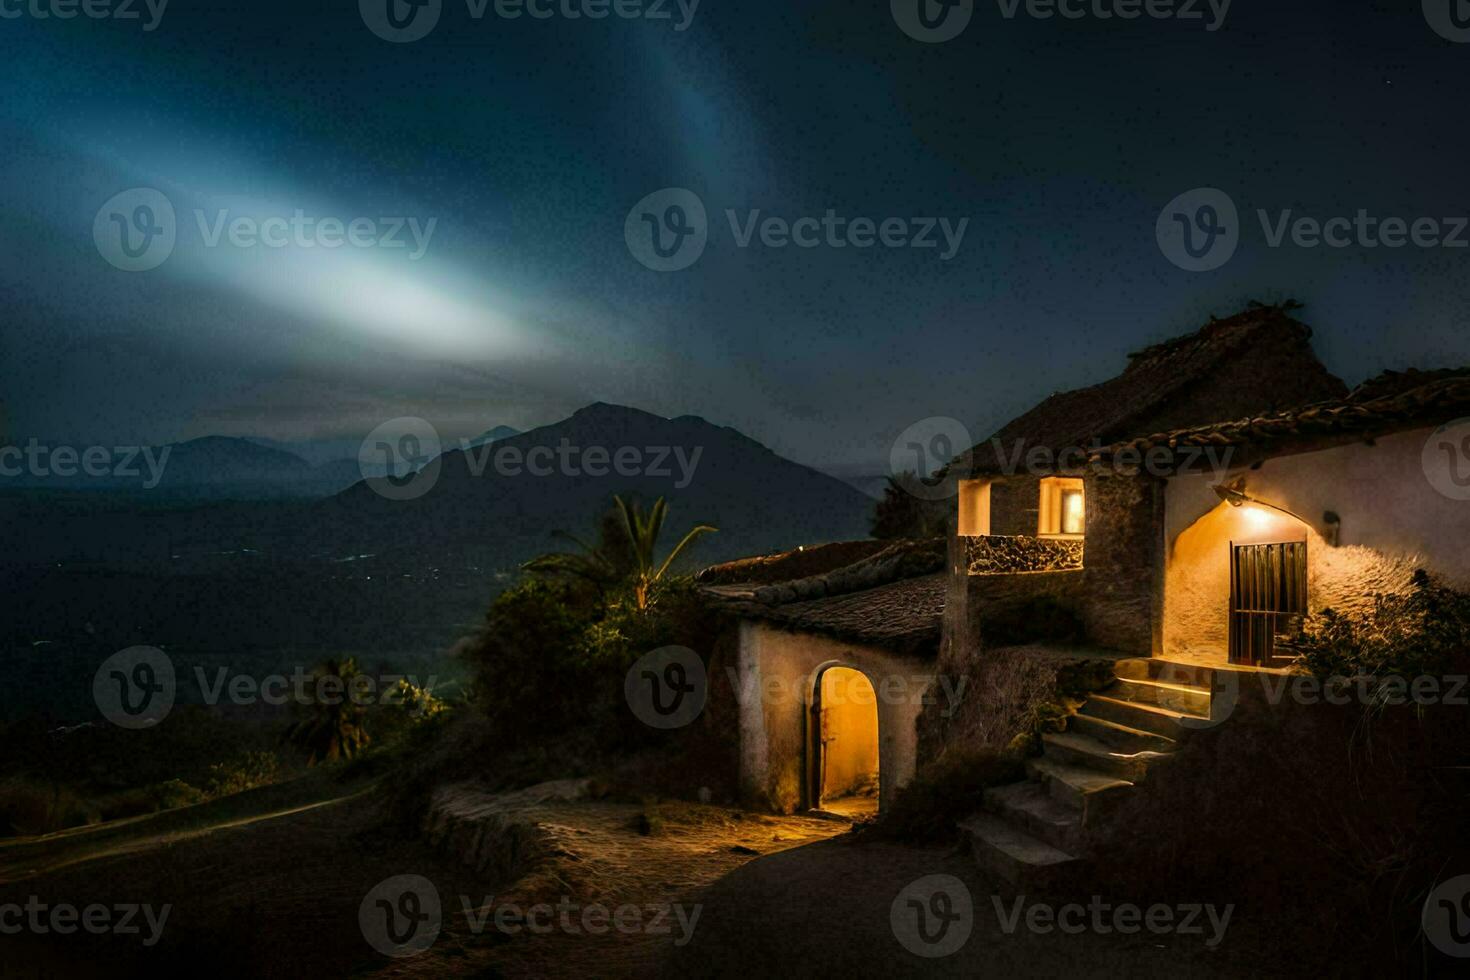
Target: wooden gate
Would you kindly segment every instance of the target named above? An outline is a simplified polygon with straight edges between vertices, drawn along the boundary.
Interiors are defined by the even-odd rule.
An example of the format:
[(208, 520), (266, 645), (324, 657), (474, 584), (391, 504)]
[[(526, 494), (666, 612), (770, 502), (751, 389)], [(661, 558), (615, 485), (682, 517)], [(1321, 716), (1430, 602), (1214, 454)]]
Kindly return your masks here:
[(1307, 609), (1307, 542), (1239, 545), (1231, 543), (1231, 582), (1229, 628), (1229, 660), (1232, 664), (1267, 665), (1273, 660), (1278, 639), (1288, 633)]

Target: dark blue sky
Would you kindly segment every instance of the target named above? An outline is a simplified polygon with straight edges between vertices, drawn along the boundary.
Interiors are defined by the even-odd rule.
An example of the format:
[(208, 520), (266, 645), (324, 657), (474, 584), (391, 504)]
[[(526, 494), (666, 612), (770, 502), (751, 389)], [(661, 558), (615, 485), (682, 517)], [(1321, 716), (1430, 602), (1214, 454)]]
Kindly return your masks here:
[[(1325, 362), (1351, 383), (1387, 367), (1470, 364), (1470, 248), (1270, 248), (1254, 212), (1449, 218), (1470, 214), (1464, 175), (1470, 140), (1460, 109), (1470, 77), (1470, 47), (1437, 36), (1417, 3), (1235, 0), (1220, 31), (1196, 21), (1004, 18), (995, 0), (979, 2), (966, 32), (942, 45), (919, 44), (897, 28), (887, 1), (703, 0), (686, 31), (670, 20), (472, 19), (463, 0), (449, 0), (429, 37), (392, 45), (369, 32), (354, 3), (172, 1), (153, 32), (136, 21), (0, 19), (0, 300), (0, 391), (13, 437), (147, 444), (214, 433), (296, 439), (354, 437), (397, 415), (424, 415), (451, 438), (503, 423), (528, 428), (598, 399), (730, 424), (803, 463), (882, 465), (894, 436), (925, 416), (957, 416), (979, 437), (1051, 391), (1103, 379), (1121, 368), (1125, 353), (1259, 300), (1301, 299)], [(946, 262), (941, 249), (737, 247), (723, 212), (767, 215), (970, 219), (959, 251)], [(313, 217), (434, 220), (423, 258), (386, 248), (207, 247), (194, 212), (263, 218), (299, 210)], [(1220, 187), (1241, 209), (1241, 245), (1222, 269), (1192, 274), (1169, 264), (1155, 240), (1155, 219), (1173, 197), (1194, 187)], [(639, 199), (666, 186), (693, 190), (710, 213), (710, 244), (691, 268), (658, 274), (635, 261), (624, 239), (624, 220)], [(93, 224), (105, 201), (135, 186), (159, 190), (177, 210), (177, 243), (165, 263), (147, 273), (114, 269), (94, 245)]]

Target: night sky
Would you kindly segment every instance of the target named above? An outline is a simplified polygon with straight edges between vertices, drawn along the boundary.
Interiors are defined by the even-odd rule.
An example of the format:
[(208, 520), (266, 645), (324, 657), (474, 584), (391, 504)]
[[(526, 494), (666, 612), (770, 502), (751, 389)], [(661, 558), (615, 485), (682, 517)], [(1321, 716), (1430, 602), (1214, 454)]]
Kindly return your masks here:
[[(504, 424), (527, 429), (599, 399), (731, 425), (802, 463), (883, 467), (895, 435), (926, 416), (956, 416), (979, 437), (1052, 391), (1102, 380), (1122, 368), (1124, 354), (1260, 300), (1300, 299), (1326, 365), (1352, 384), (1384, 369), (1470, 364), (1470, 248), (1271, 247), (1255, 213), (1451, 219), (1468, 214), (1470, 46), (1440, 37), (1417, 0), (1348, 4), (1326, 0), (1235, 0), (1218, 31), (1203, 20), (1006, 17), (996, 0), (981, 0), (963, 34), (943, 44), (920, 44), (899, 29), (887, 0), (702, 0), (685, 30), (676, 1), (665, 20), (471, 16), (464, 0), (445, 0), (437, 27), (415, 43), (387, 43), (369, 30), (355, 2), (172, 0), (153, 31), (142, 20), (36, 19), (49, 0), (0, 0), (0, 301), (0, 390), (11, 438), (146, 445), (217, 433), (296, 440), (353, 438), (394, 416), (423, 415), (452, 438)], [(768, 216), (969, 220), (957, 253), (938, 248), (738, 247), (725, 210)], [(409, 248), (208, 245), (196, 218), (292, 216), (412, 220), (434, 229), (420, 258)], [(1239, 250), (1221, 269), (1190, 273), (1171, 264), (1156, 241), (1155, 222), (1173, 197), (1200, 186), (1223, 189), (1240, 209)], [(709, 211), (708, 247), (691, 267), (663, 274), (639, 264), (623, 236), (630, 209), (645, 196), (670, 186), (692, 191)], [(129, 273), (103, 259), (92, 232), (105, 201), (139, 186), (159, 191), (176, 210), (176, 245), (157, 269)]]

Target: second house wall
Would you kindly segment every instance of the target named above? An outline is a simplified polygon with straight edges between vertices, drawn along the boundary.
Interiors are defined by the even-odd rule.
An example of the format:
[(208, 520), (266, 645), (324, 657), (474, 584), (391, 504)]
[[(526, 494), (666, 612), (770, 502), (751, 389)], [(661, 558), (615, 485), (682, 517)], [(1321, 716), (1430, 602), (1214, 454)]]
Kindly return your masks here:
[(812, 634), (788, 632), (762, 622), (747, 620), (740, 624), (738, 695), (741, 723), (741, 791), (749, 803), (788, 814), (803, 806), (807, 756), (807, 719), (815, 677), (822, 667), (834, 664), (863, 671), (877, 692), (879, 728), (880, 807), (887, 808), (898, 788), (911, 780), (917, 764), (917, 720), (923, 704), (918, 702), (935, 670), (931, 662), (897, 656), (880, 649)]
[[(1313, 612), (1328, 608), (1359, 616), (1371, 610), (1374, 593), (1404, 592), (1415, 569), (1426, 568), (1453, 586), (1470, 589), (1470, 505), (1440, 495), (1425, 476), (1421, 458), (1429, 429), (1314, 452), (1268, 459), (1257, 469), (1234, 470), (1224, 475), (1188, 474), (1169, 480), (1167, 492), (1164, 653), (1224, 656), (1228, 645), (1229, 553), (1230, 545), (1306, 540), (1308, 552), (1308, 601)], [(1257, 505), (1236, 508), (1220, 501), (1210, 486), (1244, 477), (1246, 494), (1291, 511), (1303, 520)], [(1324, 516), (1329, 510), (1341, 518), (1340, 537), (1334, 546)]]

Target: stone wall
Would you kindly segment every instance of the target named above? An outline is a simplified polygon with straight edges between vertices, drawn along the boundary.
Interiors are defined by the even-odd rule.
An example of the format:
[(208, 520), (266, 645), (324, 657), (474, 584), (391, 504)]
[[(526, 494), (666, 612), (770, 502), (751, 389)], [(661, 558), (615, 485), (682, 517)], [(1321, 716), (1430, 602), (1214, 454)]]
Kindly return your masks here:
[(1084, 541), (1072, 539), (1058, 539), (1019, 535), (1010, 536), (989, 535), (964, 538), (967, 555), (967, 570), (969, 575), (986, 575), (1031, 572), (1045, 572), (1083, 568)]
[(1107, 473), (1090, 473), (1084, 476), (1086, 499), (1086, 555), (1079, 609), (1089, 642), (1097, 646), (1146, 657), (1162, 652), (1163, 592), (1164, 495), (1162, 482), (1158, 478)]
[(1015, 535), (1036, 535), (1039, 526), (1040, 477), (1028, 474), (997, 478), (990, 486), (990, 533), (994, 535), (1010, 536)]
[[(951, 537), (949, 585), (941, 651), (945, 657), (962, 658), (992, 642), (1023, 643), (1039, 638), (1013, 634), (1019, 611), (1049, 605), (1074, 612), (1082, 625), (1084, 641), (1093, 646), (1141, 656), (1155, 656), (1162, 646), (1164, 498), (1161, 481), (1143, 476), (1093, 473), (1084, 476), (1087, 503), (1085, 541), (1017, 536)], [(1008, 623), (1005, 637), (986, 636), (985, 620)]]
[(980, 539), (952, 537), (949, 580), (940, 653), (941, 662), (963, 665), (982, 655), (983, 650), (998, 643), (1026, 642), (1031, 638), (1015, 635), (1014, 626), (1026, 620), (1026, 610), (1047, 607), (1080, 611), (1085, 572), (1080, 568), (1038, 572), (1014, 572), (975, 574), (971, 572), (971, 542)]

